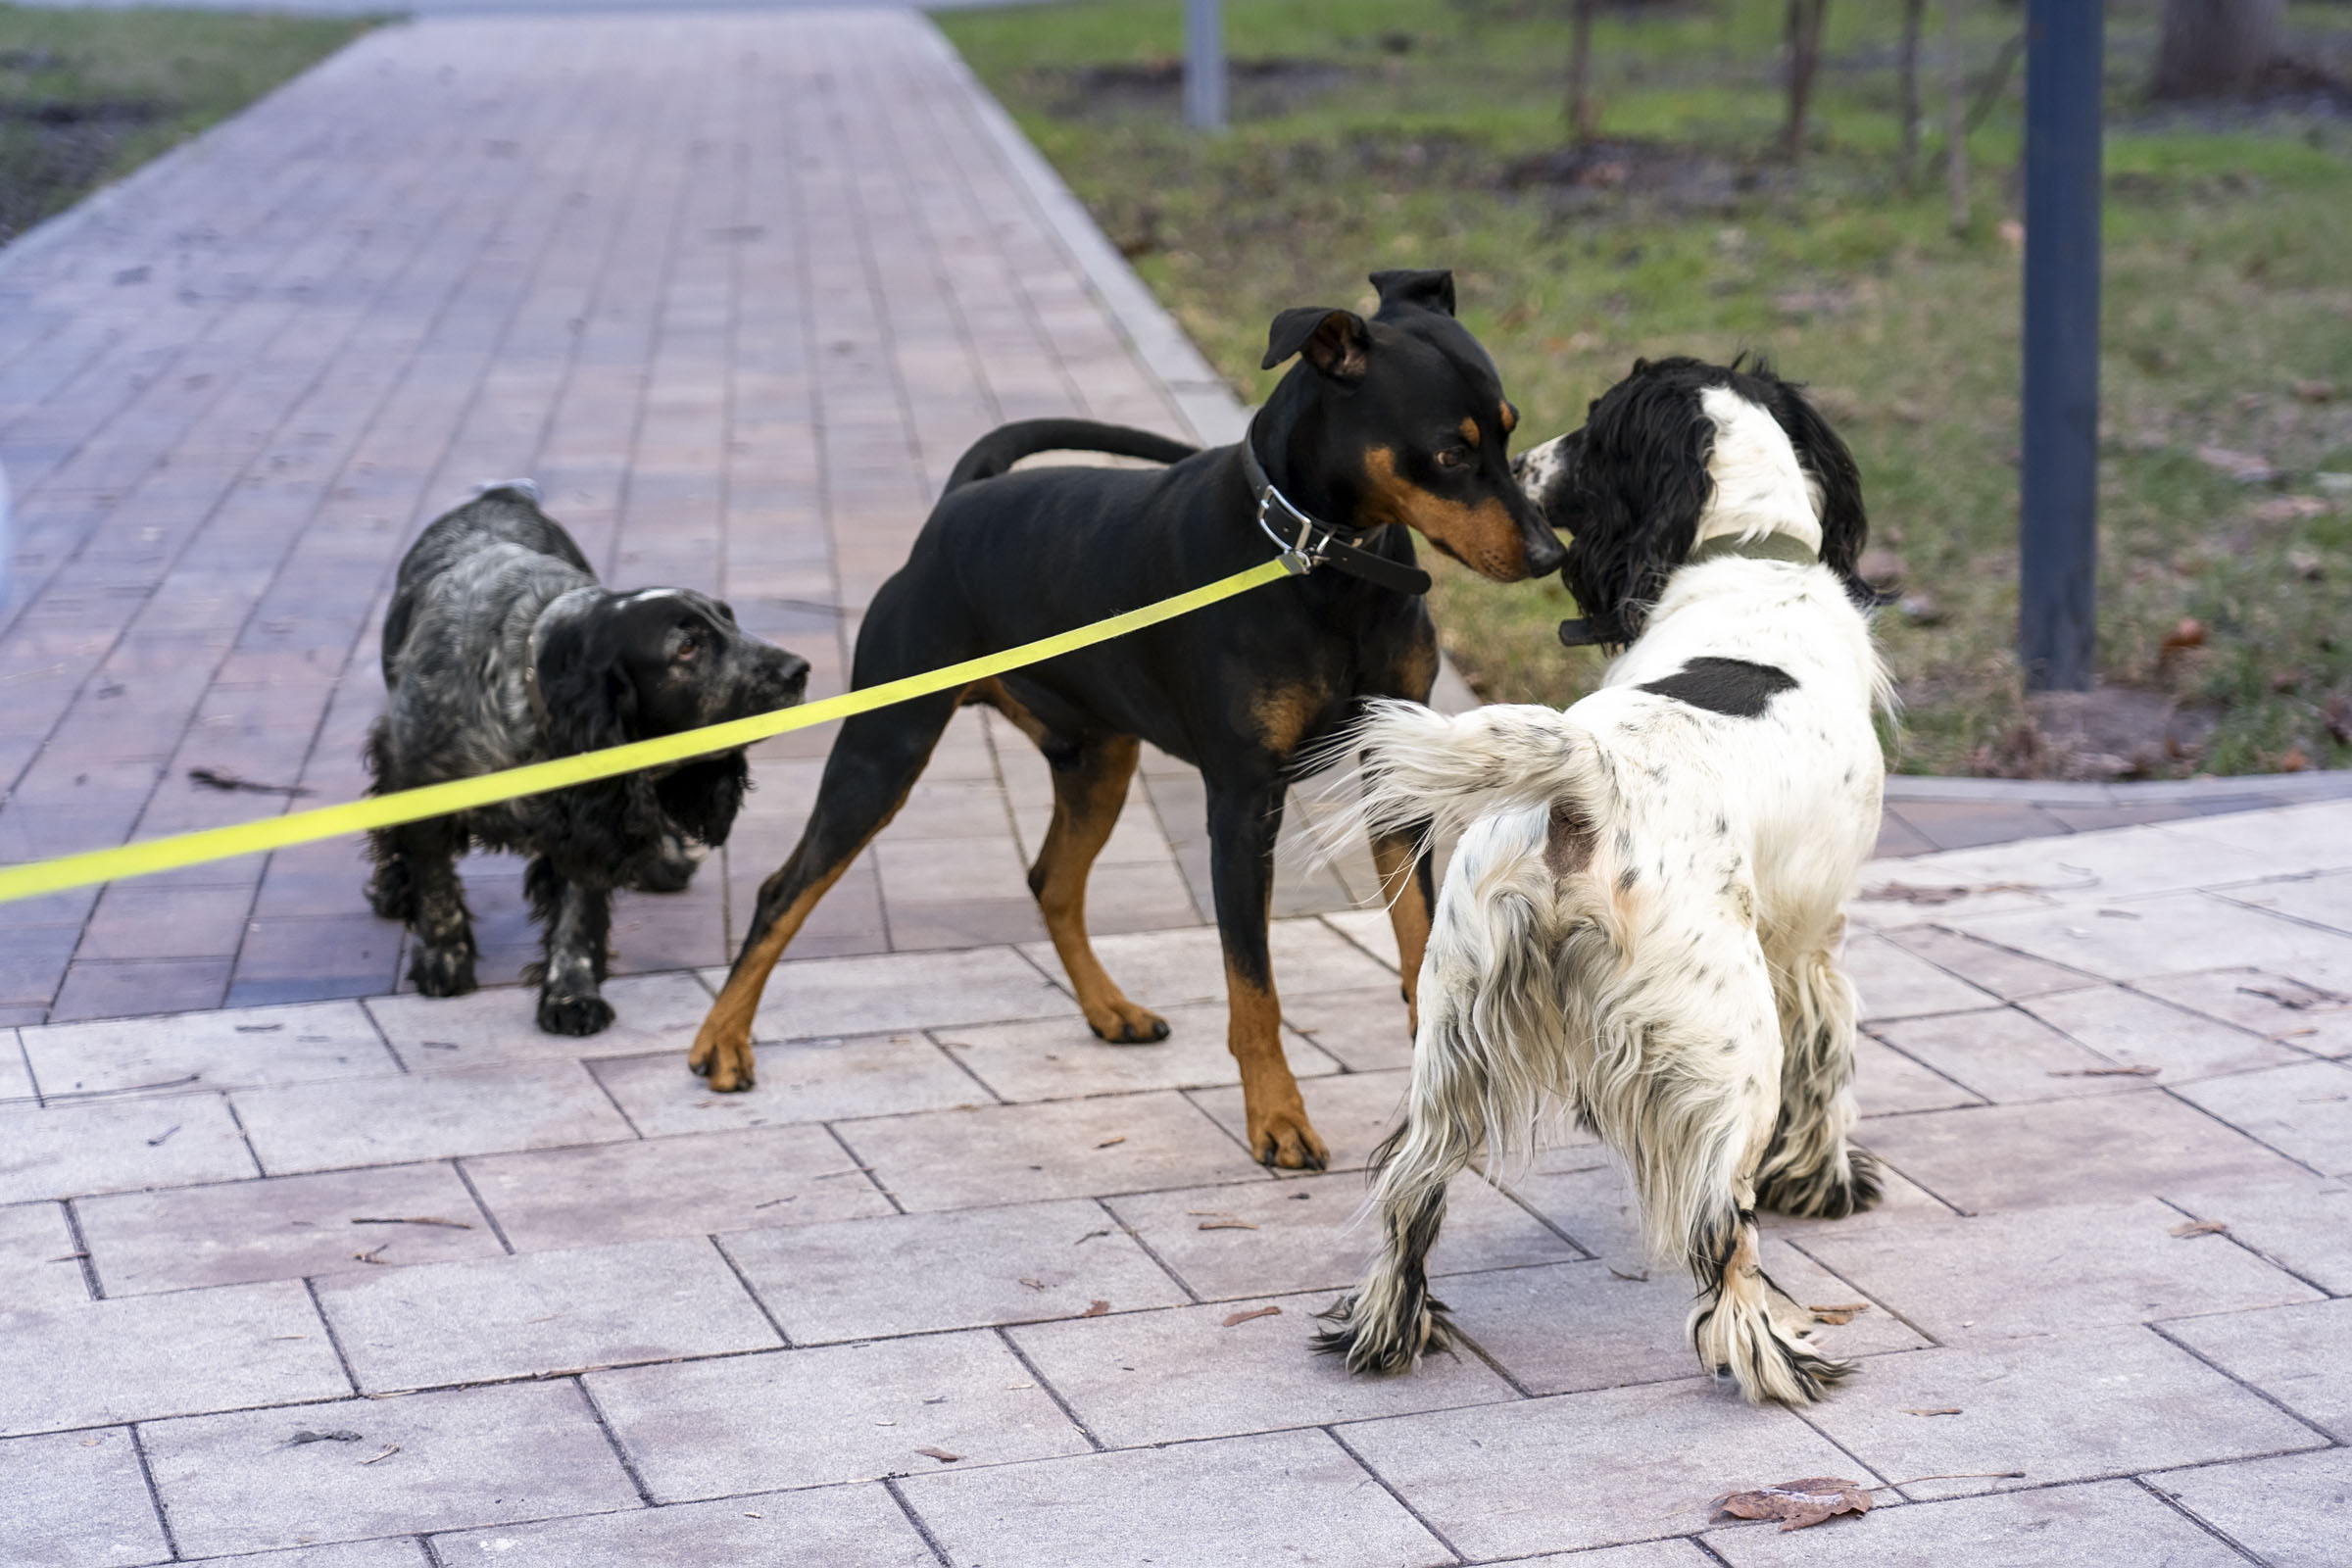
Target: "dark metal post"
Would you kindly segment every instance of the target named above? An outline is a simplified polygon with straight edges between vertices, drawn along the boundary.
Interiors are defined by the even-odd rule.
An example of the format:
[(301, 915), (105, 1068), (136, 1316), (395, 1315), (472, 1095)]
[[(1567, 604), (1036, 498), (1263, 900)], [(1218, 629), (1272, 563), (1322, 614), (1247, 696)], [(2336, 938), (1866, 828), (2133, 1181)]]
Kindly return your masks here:
[(2097, 0), (2028, 0), (2021, 515), (2020, 653), (2029, 691), (2089, 689), (2095, 654), (2098, 368), (2102, 186), (2101, 107), (2104, 5)]
[(1227, 77), (1221, 16), (1221, 0), (1187, 0), (1187, 54), (1185, 75), (1185, 104), (1188, 123), (1197, 130), (1215, 132), (1225, 129), (1227, 121), (1226, 94)]

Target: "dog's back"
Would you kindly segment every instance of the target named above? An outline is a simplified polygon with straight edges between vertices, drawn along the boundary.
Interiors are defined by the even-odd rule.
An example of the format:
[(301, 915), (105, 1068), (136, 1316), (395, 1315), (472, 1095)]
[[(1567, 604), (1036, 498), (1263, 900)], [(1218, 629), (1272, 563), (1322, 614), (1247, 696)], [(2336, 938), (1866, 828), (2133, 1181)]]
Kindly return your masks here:
[(501, 566), (570, 579), (565, 587), (595, 582), (595, 572), (569, 533), (540, 509), (537, 487), (524, 480), (493, 486), (430, 523), (403, 559), (385, 622), (382, 643), (383, 674), (388, 691), (398, 687), (400, 665), (422, 601), (458, 577), (482, 578)]

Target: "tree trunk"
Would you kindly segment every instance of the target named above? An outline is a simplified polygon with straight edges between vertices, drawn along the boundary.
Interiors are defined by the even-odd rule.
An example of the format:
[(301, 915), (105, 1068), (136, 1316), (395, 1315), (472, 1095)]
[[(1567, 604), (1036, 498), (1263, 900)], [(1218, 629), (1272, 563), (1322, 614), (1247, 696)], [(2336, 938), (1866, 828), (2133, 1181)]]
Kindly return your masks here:
[(1568, 117), (1572, 139), (1580, 145), (1592, 141), (1594, 129), (1594, 114), (1590, 92), (1592, 27), (1598, 0), (1575, 0), (1569, 76)]
[(1792, 160), (1802, 156), (1809, 106), (1819, 62), (1828, 0), (1789, 0), (1787, 24), (1788, 59), (1788, 116), (1782, 138), (1782, 153)]
[(2278, 50), (2283, 0), (2166, 0), (2159, 52), (2149, 90), (2156, 99), (2189, 99), (2246, 94), (2255, 88)]
[(1900, 117), (1899, 179), (1906, 191), (1914, 185), (1919, 153), (1921, 111), (1918, 71), (1920, 44), (1926, 0), (1905, 0), (1898, 69), (1898, 113)]
[(1965, 232), (1971, 220), (1966, 156), (1967, 122), (1965, 68), (1960, 25), (1961, 0), (1944, 0), (1944, 74), (1945, 79), (1946, 177), (1950, 226), (1955, 233)]

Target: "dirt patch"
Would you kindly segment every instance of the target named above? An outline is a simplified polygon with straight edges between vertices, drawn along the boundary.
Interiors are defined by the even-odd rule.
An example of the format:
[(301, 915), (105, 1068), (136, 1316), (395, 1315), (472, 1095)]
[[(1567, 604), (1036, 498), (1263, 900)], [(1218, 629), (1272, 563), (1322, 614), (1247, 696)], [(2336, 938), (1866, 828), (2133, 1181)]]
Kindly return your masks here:
[(1557, 149), (1516, 161), (1503, 171), (1498, 183), (1507, 191), (1539, 193), (1563, 211), (1592, 211), (1638, 199), (1672, 213), (1733, 214), (1760, 197), (1795, 188), (1796, 172), (1787, 167), (1762, 164), (1689, 145), (1631, 139), (1600, 141)]
[[(1174, 57), (1039, 70), (1032, 74), (1050, 113), (1059, 120), (1113, 120), (1138, 113), (1179, 115), (1183, 107), (1184, 61)], [(1296, 57), (1229, 58), (1227, 82), (1228, 116), (1235, 121), (1268, 119), (1295, 112), (1303, 105), (1346, 86), (1362, 73), (1338, 62)]]
[(2215, 713), (2168, 695), (2129, 687), (2101, 685), (2088, 692), (2041, 693), (2028, 697), (2029, 716), (2011, 730), (1999, 745), (1980, 748), (1973, 770), (1983, 776), (2096, 781), (2173, 776), (2198, 760), (2218, 724)]
[(178, 112), (174, 105), (152, 99), (82, 101), (0, 98), (0, 242), (4, 242), (93, 184), (112, 164), (124, 140)]

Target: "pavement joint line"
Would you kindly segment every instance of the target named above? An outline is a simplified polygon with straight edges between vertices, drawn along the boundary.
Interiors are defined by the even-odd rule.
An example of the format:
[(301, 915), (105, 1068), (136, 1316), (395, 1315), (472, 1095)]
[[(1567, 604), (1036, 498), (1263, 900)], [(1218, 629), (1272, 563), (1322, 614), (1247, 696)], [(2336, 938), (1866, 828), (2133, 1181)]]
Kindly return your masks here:
[(1028, 1374), (1035, 1386), (1050, 1397), (1063, 1416), (1096, 1453), (1113, 1451), (1079, 1415), (1065, 1396), (1054, 1385), (1009, 1333), (1011, 1325), (998, 1324), (987, 1329)]
[(1137, 1228), (1130, 1225), (1112, 1209), (1107, 1199), (1097, 1196), (1091, 1199), (1107, 1218), (1115, 1233), (1127, 1236), (1137, 1247), (1185, 1296), (1192, 1305), (1205, 1304), (1205, 1300), (1193, 1285), (1154, 1249)]
[(705, 1234), (704, 1240), (709, 1243), (755, 1306), (777, 1336), (782, 1348), (796, 1348), (796, 1342), (760, 1293), (757, 1290), (724, 1243), (723, 1235), (719, 1233)]
[(138, 1465), (142, 1481), (172, 1562), (183, 1560), (183, 1553), (172, 1525), (170, 1509), (154, 1477), (152, 1460), (147, 1452), (139, 1422), (122, 1423)]
[(349, 1360), (347, 1352), (318, 1296), (315, 1276), (302, 1276), (301, 1282), (316, 1322), (337, 1359), (339, 1368), (345, 1377), (351, 1396), (362, 1396), (365, 1392)]
[(608, 1444), (614, 1458), (637, 1494), (642, 1505), (649, 1509), (657, 1506), (657, 1500), (635, 1461), (586, 1384), (584, 1374), (576, 1373), (563, 1380), (570, 1383)]
[[(2313, 1419), (2298, 1412), (2269, 1392), (2241, 1377), (2168, 1330), (2168, 1323), (2177, 1319), (2158, 1320), (2150, 1319), (2139, 1325), (2165, 1343), (2181, 1351), (2237, 1387), (2267, 1403), (2315, 1435), (2320, 1442), (2297, 1448), (2276, 1450), (2279, 1453), (2307, 1452), (2316, 1449), (2344, 1447), (2345, 1444)], [(2236, 1314), (2217, 1313), (2196, 1316), (2229, 1316)]]
[(2184, 1506), (2146, 1473), (2137, 1473), (2129, 1478), (2133, 1485), (2154, 1497), (2167, 1509), (2216, 1540), (2246, 1561), (2260, 1565), (2264, 1560), (2215, 1524), (2211, 1523)]
[[(498, 1242), (506, 1255), (522, 1255), (512, 1242), (492, 1208), (483, 1198), (466, 1162), (466, 1158), (479, 1156), (452, 1156), (443, 1161), (417, 1162), (424, 1165), (446, 1162), (466, 1190), (485, 1223), (491, 1236)], [(615, 1147), (605, 1145), (579, 1146), (593, 1148)]]

